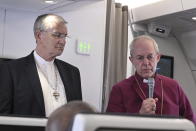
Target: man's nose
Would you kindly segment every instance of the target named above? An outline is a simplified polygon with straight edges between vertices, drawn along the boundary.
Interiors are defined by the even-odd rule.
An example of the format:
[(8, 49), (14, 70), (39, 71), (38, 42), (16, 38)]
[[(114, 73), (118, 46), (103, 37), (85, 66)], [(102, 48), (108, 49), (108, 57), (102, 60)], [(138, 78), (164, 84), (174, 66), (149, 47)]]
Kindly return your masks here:
[(59, 43), (64, 44), (66, 44), (66, 39), (64, 38), (60, 38), (59, 41)]
[(149, 64), (149, 61), (147, 57), (144, 57), (143, 62), (145, 64)]

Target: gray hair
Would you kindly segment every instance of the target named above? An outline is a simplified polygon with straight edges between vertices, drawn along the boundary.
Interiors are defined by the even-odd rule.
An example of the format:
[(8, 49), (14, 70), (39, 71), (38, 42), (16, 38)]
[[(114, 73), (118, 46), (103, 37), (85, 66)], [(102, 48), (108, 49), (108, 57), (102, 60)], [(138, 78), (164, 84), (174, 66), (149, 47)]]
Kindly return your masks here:
[(33, 30), (34, 32), (34, 36), (36, 32), (39, 31), (44, 31), (51, 28), (56, 24), (61, 23), (67, 24), (67, 23), (63, 18), (63, 17), (53, 14), (45, 14), (38, 16), (36, 20), (35, 21)]
[(49, 116), (45, 131), (69, 131), (70, 128), (72, 128), (72, 124), (74, 116), (78, 113), (92, 113), (96, 112), (96, 109), (92, 106), (85, 102), (79, 101), (72, 101), (62, 106), (57, 109)]
[(157, 42), (151, 37), (146, 35), (143, 35), (139, 36), (133, 39), (133, 40), (130, 45), (130, 56), (132, 56), (134, 51), (134, 47), (136, 43), (136, 41), (141, 40), (148, 40), (152, 41), (154, 48), (157, 54), (158, 52), (159, 54), (159, 50)]

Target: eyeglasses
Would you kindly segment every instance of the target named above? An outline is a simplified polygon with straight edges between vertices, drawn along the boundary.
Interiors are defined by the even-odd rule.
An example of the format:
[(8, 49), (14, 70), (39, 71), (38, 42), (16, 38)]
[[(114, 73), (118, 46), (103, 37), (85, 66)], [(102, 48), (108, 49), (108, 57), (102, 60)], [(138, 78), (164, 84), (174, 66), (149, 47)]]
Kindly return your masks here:
[(154, 61), (156, 56), (156, 54), (150, 54), (146, 56), (147, 57), (139, 55), (138, 55), (134, 57), (137, 61), (144, 61), (145, 58), (146, 58), (150, 61)]
[(65, 34), (58, 32), (54, 32), (44, 31), (50, 33), (52, 37), (57, 38), (55, 39), (60, 39), (64, 38), (65, 39), (70, 37), (66, 34)]

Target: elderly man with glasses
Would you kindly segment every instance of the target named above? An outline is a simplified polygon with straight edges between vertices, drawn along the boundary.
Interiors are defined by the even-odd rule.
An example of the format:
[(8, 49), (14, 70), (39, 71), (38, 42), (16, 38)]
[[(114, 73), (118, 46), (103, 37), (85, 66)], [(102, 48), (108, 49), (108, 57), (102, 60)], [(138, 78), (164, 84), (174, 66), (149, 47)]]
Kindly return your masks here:
[(68, 23), (60, 16), (53, 14), (45, 14), (38, 16), (34, 24), (34, 34), (36, 41), (36, 47), (34, 51), (29, 55), (25, 57), (10, 61), (6, 63), (1, 64), (0, 69), (0, 113), (7, 114), (25, 115), (36, 116), (49, 116), (54, 110), (70, 101), (75, 100), (82, 100), (81, 85), (80, 78), (80, 74), (78, 68), (71, 65), (63, 61), (55, 58), (62, 54), (65, 46), (68, 33), (66, 24)]
[[(170, 78), (157, 74), (156, 71), (157, 64), (160, 59), (160, 55), (159, 51), (158, 46), (155, 40), (148, 36), (144, 35), (135, 38), (132, 42), (130, 46), (130, 56), (129, 58), (136, 70), (135, 74), (128, 78), (120, 82), (113, 86), (110, 96), (109, 103), (108, 102), (107, 112), (121, 112), (141, 114), (149, 114), (154, 115), (156, 114), (161, 115), (165, 115), (179, 117), (183, 117), (188, 119), (196, 123), (196, 117), (192, 109), (189, 101), (187, 97), (178, 83), (178, 82)], [(154, 81), (153, 90), (150, 91), (150, 87), (147, 82), (151, 79)]]

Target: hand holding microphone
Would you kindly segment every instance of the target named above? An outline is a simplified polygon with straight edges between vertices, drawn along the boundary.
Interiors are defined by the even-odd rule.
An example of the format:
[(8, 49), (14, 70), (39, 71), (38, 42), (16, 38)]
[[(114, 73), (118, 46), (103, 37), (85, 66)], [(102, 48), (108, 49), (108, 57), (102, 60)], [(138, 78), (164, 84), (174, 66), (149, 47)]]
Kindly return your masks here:
[(146, 98), (148, 99), (143, 100), (142, 105), (140, 109), (139, 114), (155, 114), (156, 108), (156, 103), (158, 100), (158, 98), (153, 98), (155, 99), (151, 98)]
[(156, 103), (158, 100), (158, 98), (153, 99), (154, 88), (155, 82), (154, 78), (147, 78), (149, 79), (145, 82), (147, 83), (149, 88), (148, 87), (149, 93), (149, 94), (148, 98), (144, 100), (140, 109), (139, 113), (142, 114), (155, 114), (156, 108)]
[(148, 78), (148, 82), (149, 94), (149, 98), (153, 98), (154, 88), (155, 82), (154, 78)]

